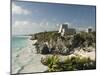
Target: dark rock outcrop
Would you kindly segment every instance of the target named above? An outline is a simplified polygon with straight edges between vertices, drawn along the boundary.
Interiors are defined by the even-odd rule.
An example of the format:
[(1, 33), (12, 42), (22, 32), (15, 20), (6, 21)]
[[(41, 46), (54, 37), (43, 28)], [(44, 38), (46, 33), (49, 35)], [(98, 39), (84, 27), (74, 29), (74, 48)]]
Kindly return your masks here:
[(40, 53), (43, 54), (48, 54), (49, 53), (49, 49), (47, 45), (46, 44), (42, 44), (44, 45), (40, 46)]

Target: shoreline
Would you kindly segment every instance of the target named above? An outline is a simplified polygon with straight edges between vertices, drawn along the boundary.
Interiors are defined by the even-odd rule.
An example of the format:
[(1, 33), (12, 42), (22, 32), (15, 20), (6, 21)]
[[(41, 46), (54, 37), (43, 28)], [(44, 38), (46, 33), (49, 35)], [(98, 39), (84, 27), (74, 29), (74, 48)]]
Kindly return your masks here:
[(33, 41), (28, 38), (28, 46), (19, 50), (19, 54), (18, 52), (15, 56), (14, 54), (15, 58), (11, 59), (15, 62), (12, 63), (12, 74), (20, 73), (24, 73), (37, 72), (43, 72), (47, 70), (48, 68), (41, 63), (41, 58), (45, 56), (41, 54), (36, 54), (35, 49), (36, 48), (32, 45)]

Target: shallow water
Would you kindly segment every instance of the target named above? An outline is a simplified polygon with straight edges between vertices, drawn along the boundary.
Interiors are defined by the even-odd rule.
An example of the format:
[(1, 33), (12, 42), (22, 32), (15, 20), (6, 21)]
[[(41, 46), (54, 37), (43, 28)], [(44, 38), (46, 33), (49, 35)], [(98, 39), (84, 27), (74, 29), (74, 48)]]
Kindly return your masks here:
[(13, 36), (12, 39), (12, 49), (14, 49), (23, 48), (27, 46), (27, 42), (29, 38), (29, 36)]

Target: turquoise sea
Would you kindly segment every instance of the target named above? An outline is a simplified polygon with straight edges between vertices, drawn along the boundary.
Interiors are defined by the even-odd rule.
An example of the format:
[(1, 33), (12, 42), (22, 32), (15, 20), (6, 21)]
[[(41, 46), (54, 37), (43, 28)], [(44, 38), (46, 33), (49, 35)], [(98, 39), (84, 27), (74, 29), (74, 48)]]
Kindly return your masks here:
[(28, 43), (27, 44), (29, 37), (30, 36), (13, 36), (12, 39), (12, 49), (15, 49), (22, 48), (26, 47)]

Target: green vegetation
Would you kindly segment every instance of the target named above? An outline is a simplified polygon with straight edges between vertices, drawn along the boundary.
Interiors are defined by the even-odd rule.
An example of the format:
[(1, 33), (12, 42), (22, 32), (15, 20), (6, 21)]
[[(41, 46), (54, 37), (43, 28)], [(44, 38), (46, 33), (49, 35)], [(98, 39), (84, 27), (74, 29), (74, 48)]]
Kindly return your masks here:
[(42, 64), (46, 65), (47, 67), (48, 65), (48, 70), (49, 72), (60, 71), (68, 71), (81, 70), (94, 69), (96, 68), (96, 62), (92, 60), (89, 58), (87, 58), (79, 56), (65, 57), (67, 58), (63, 61), (60, 61), (59, 57), (55, 55), (54, 56), (50, 56), (43, 59), (43, 57), (41, 60)]
[(82, 33), (76, 34), (74, 35), (72, 43), (74, 44), (71, 44), (75, 47), (82, 47), (91, 46), (95, 46), (96, 40), (95, 32), (88, 33), (84, 32), (80, 32)]
[(58, 64), (57, 66), (58, 62), (59, 64), (59, 60), (58, 56), (54, 56), (56, 55), (49, 57), (48, 57), (44, 60), (43, 58), (41, 61), (44, 65), (48, 66), (49, 69), (48, 70), (49, 72), (56, 71), (57, 71)]
[(62, 37), (57, 31), (51, 31), (49, 32), (43, 32), (35, 34), (31, 37), (34, 37), (30, 39), (34, 39), (32, 40), (37, 39), (38, 40), (38, 44), (36, 44), (37, 53), (46, 54), (60, 54), (67, 55), (71, 53), (69, 52), (74, 50), (74, 48), (76, 48), (81, 47), (79, 48), (90, 47), (91, 46), (95, 48), (96, 39), (96, 35), (95, 37), (96, 33), (95, 32), (91, 32), (89, 33), (85, 32), (75, 33), (64, 33), (66, 34)]
[(32, 35), (35, 36), (36, 40), (37, 38), (39, 42), (43, 42), (50, 41), (50, 39), (52, 39), (56, 41), (58, 39), (56, 38), (60, 36), (61, 35), (56, 32), (58, 31), (52, 31), (48, 32), (43, 32)]

